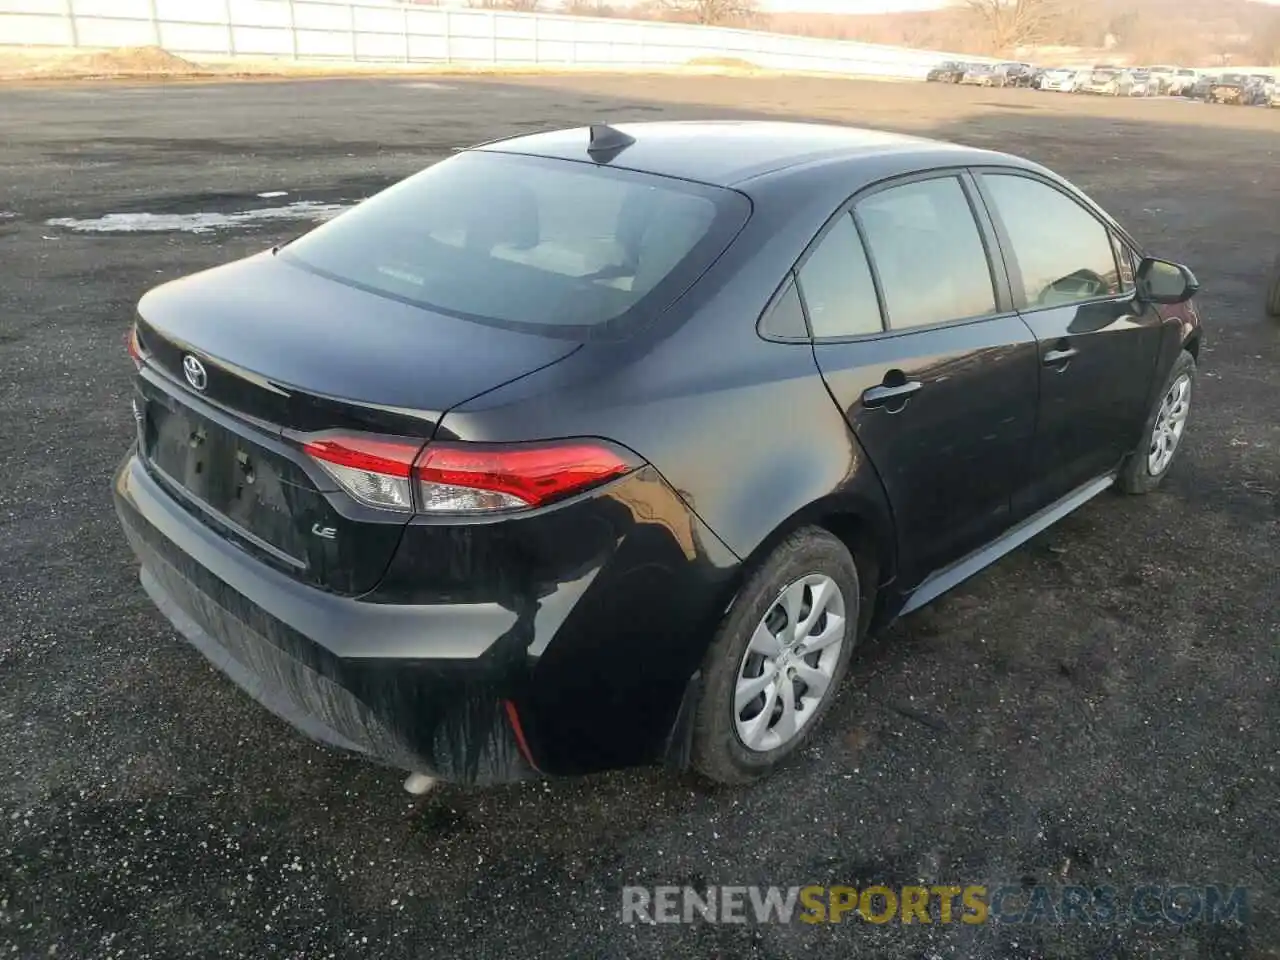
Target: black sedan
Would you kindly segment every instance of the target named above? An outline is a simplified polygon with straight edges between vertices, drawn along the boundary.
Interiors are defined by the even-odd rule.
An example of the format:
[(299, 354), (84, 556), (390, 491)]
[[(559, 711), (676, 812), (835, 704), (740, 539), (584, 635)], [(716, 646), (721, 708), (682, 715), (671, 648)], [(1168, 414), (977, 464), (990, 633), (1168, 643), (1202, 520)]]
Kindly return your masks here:
[(722, 781), (745, 781), (770, 770), (812, 735), (866, 633), (929, 602), (1108, 488), (1142, 494), (1162, 482), (1180, 449), (1192, 403), (1201, 333), (1187, 268), (1147, 256), (1138, 241), (1067, 181), (1018, 157), (872, 131), (794, 124), (724, 122), (597, 126), (507, 139), (456, 153), (286, 245), (159, 287), (143, 297), (128, 345), (136, 363), (136, 441), (114, 479), (115, 502), (149, 595), (182, 634), (249, 694), (311, 736), (424, 776), (478, 783), (667, 761)]
[(969, 68), (967, 64), (956, 61), (945, 61), (933, 67), (926, 75), (926, 81), (959, 84)]

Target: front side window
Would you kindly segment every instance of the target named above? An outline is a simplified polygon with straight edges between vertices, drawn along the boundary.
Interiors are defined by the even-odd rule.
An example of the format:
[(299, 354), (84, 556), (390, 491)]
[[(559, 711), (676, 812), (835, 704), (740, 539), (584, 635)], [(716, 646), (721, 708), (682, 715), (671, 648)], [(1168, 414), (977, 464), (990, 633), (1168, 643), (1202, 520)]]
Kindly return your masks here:
[(810, 253), (798, 273), (800, 290), (808, 315), (813, 337), (818, 338), (843, 337), (880, 332), (883, 328), (874, 285), (864, 250), (851, 216), (844, 212)]
[(1120, 279), (1109, 230), (1076, 200), (1042, 182), (1015, 174), (983, 174), (984, 185), (1004, 226), (1012, 248), (1009, 252), (1012, 268), (1021, 274), (1024, 298), (1017, 306), (1031, 309), (1061, 306), (1121, 293)]
[(745, 222), (751, 206), (745, 197), (733, 191), (595, 165), (484, 151), (468, 151), (447, 159), (369, 199), (283, 248), (282, 256), (338, 281), (465, 319), (560, 336), (596, 336), (663, 307), (714, 262)]
[(856, 210), (879, 278), (890, 329), (901, 329), (992, 314), (996, 311), (995, 294), (987, 255), (973, 212), (958, 178), (940, 177), (882, 190), (857, 203)]

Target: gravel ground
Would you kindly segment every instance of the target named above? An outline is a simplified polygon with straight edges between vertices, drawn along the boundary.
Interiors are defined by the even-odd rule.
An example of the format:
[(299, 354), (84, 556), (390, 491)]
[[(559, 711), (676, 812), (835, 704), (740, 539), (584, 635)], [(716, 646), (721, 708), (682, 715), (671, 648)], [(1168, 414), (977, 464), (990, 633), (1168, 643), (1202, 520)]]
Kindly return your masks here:
[[(1206, 958), (1280, 957), (1278, 797), (1280, 465), (1280, 328), (1262, 317), (1263, 273), (1278, 251), (1280, 111), (831, 80), (576, 76), (520, 79), (373, 79), (204, 85), (3, 87), (0, 101), (0, 571), (0, 957), (780, 956)], [(145, 599), (109, 503), (108, 476), (130, 441), (129, 366), (121, 338), (137, 297), (152, 284), (268, 246), (305, 225), (277, 219), (201, 233), (82, 234), (46, 221), (121, 213), (233, 213), (303, 201), (353, 201), (471, 141), (587, 120), (801, 115), (910, 131), (1026, 153), (1074, 178), (1161, 253), (1190, 262), (1201, 276), (1207, 331), (1199, 404), (1182, 458), (1161, 491), (1141, 500), (1106, 495), (865, 648), (816, 743), (776, 778), (748, 790), (713, 790), (690, 778), (651, 770), (472, 792), (447, 786), (419, 800), (402, 793), (399, 775), (313, 747), (245, 699), (179, 639)], [(1247, 924), (760, 924), (622, 925), (621, 888), (635, 884), (901, 884), (917, 882), (1247, 886)]]

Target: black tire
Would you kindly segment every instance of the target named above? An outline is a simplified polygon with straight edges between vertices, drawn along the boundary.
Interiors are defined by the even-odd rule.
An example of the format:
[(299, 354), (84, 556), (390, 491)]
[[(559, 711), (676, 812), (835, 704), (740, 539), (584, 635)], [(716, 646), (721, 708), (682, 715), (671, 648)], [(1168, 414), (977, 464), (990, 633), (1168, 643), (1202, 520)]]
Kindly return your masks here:
[(1280, 319), (1280, 255), (1273, 265), (1268, 285), (1266, 300), (1266, 309), (1269, 316)]
[(1185, 374), (1190, 377), (1190, 389), (1188, 418), (1194, 412), (1197, 364), (1193, 356), (1184, 350), (1179, 355), (1156, 396), (1152, 408), (1144, 425), (1141, 441), (1126, 459), (1117, 478), (1116, 485), (1122, 491), (1129, 494), (1145, 494), (1155, 489), (1163, 480), (1177, 459), (1185, 443), (1185, 426), (1184, 438), (1177, 443), (1172, 457), (1158, 473), (1151, 473), (1148, 456), (1153, 439), (1155, 426), (1163, 399), (1176, 381)]
[[(836, 697), (859, 633), (861, 597), (858, 569), (846, 546), (831, 533), (819, 527), (804, 527), (788, 535), (750, 574), (718, 630), (702, 665), (703, 687), (694, 720), (692, 762), (694, 769), (709, 779), (726, 785), (752, 782), (770, 772), (811, 737)], [(821, 573), (831, 578), (841, 590), (845, 605), (845, 636), (827, 691), (814, 708), (814, 714), (791, 740), (767, 752), (748, 749), (739, 737), (735, 724), (734, 694), (740, 668), (755, 629), (778, 600), (785, 587), (806, 575)]]

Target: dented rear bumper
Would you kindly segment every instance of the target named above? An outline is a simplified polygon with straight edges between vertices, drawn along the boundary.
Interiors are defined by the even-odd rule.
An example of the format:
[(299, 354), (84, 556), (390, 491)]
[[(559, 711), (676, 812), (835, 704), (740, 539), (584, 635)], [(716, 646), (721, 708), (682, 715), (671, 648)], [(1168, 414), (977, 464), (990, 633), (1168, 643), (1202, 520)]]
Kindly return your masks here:
[(741, 564), (651, 466), (566, 503), (498, 524), (444, 524), (414, 518), (375, 588), (360, 597), (341, 596), (287, 575), (218, 534), (131, 451), (114, 477), (114, 498), (121, 523), (142, 567), (143, 587), (176, 628), (219, 669), (265, 707), (314, 739), (397, 767), (455, 781), (484, 784), (548, 775), (578, 774), (658, 762), (682, 762), (690, 684), (739, 578)]
[[(511, 702), (528, 674), (516, 615), (495, 605), (476, 604), (460, 607), (393, 606), (340, 597), (291, 580), (256, 561), (185, 516), (184, 508), (167, 494), (132, 455), (119, 469), (114, 484), (116, 509), (131, 546), (141, 562), (144, 590), (185, 638), (257, 702), (315, 740), (401, 768), (470, 784), (509, 781), (537, 775)], [(422, 640), (432, 636), (436, 656), (423, 657)]]

